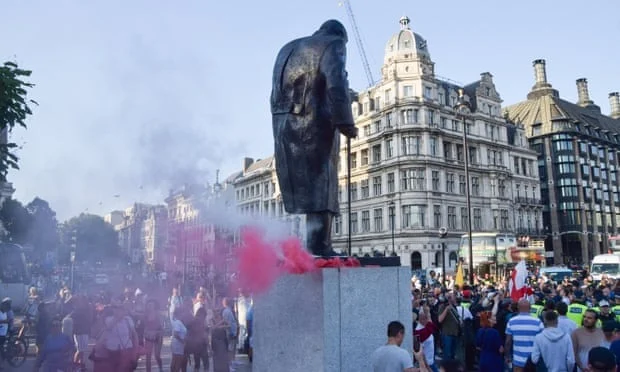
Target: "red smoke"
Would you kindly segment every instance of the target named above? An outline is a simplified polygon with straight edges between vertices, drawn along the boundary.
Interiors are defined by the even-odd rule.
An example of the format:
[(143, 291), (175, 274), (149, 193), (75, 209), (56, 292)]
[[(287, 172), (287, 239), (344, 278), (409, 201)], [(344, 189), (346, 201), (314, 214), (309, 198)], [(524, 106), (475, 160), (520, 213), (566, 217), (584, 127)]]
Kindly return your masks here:
[(341, 259), (336, 257), (329, 259), (316, 259), (303, 248), (300, 241), (297, 237), (290, 237), (285, 239), (273, 241), (267, 241), (262, 231), (257, 228), (242, 229), (241, 236), (241, 245), (238, 251), (238, 280), (237, 287), (243, 289), (248, 293), (258, 294), (266, 292), (280, 276), (288, 274), (303, 274), (323, 268), (360, 267), (359, 261), (354, 258)]
[(293, 274), (301, 274), (316, 270), (313, 257), (304, 250), (299, 239), (295, 237), (290, 237), (282, 240), (272, 241), (266, 240), (263, 232), (255, 228), (245, 229), (241, 232), (241, 245), (238, 251), (238, 286), (248, 292), (256, 294), (266, 292), (280, 276), (288, 273)]

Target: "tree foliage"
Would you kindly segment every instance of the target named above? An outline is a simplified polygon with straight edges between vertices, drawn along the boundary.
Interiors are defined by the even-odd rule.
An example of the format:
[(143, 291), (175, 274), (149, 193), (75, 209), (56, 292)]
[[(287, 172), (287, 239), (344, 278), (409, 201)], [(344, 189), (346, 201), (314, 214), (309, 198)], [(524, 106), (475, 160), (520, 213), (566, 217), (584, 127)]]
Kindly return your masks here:
[(22, 204), (21, 202), (11, 198), (6, 198), (0, 208), (0, 221), (4, 230), (2, 237), (2, 241), (9, 241), (14, 243), (23, 245), (28, 243), (29, 235), (33, 220), (32, 216)]
[[(30, 105), (37, 104), (35, 101), (27, 99), (28, 90), (34, 86), (33, 84), (23, 80), (31, 75), (31, 71), (18, 68), (18, 65), (12, 62), (5, 62), (0, 68), (0, 132), (4, 137), (11, 133), (15, 126), (26, 128), (26, 120), (28, 116), (32, 114)], [(14, 153), (14, 149), (18, 146), (14, 143), (8, 142), (5, 137), (0, 143), (0, 177), (5, 179), (9, 169), (19, 169), (17, 156)]]
[(119, 257), (120, 251), (117, 235), (112, 225), (106, 222), (102, 217), (95, 215), (83, 213), (79, 216), (70, 219), (61, 226), (61, 252), (59, 258), (61, 262), (68, 262), (71, 250), (76, 252), (76, 262), (88, 261), (94, 263), (98, 261), (106, 260)]
[(50, 206), (48, 202), (36, 196), (31, 202), (27, 204), (25, 208), (31, 216), (31, 225), (28, 242), (32, 245), (35, 257), (40, 260), (44, 260), (49, 252), (56, 252), (60, 242), (58, 228), (58, 223), (56, 217), (56, 213)]

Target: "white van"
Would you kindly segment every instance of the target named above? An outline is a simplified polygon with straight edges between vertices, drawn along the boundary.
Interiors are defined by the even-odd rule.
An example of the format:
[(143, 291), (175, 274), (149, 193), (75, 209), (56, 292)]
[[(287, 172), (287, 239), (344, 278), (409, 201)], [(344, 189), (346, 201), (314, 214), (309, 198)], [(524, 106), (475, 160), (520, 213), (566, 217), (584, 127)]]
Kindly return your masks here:
[(593, 258), (591, 265), (590, 273), (595, 281), (601, 281), (602, 275), (606, 275), (609, 278), (615, 279), (620, 278), (620, 255), (612, 254), (601, 254), (603, 255), (598, 255)]

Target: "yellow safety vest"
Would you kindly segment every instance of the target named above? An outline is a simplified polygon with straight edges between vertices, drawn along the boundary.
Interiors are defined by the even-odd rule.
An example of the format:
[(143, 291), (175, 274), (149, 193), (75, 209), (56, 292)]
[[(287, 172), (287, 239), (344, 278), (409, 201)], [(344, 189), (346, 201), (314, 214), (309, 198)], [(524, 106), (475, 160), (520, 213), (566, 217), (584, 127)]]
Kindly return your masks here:
[(620, 305), (614, 305), (611, 310), (615, 314), (616, 318), (616, 320), (620, 322)]
[(581, 327), (583, 319), (584, 314), (588, 307), (582, 304), (576, 303), (574, 303), (568, 306), (567, 317), (571, 320), (579, 327)]
[(535, 304), (533, 305), (531, 305), (530, 314), (532, 316), (536, 318), (539, 318), (541, 314), (544, 309), (544, 306)]
[[(598, 319), (596, 323), (596, 327), (601, 328), (603, 324), (601, 319)], [(610, 313), (615, 314), (616, 321), (618, 318), (618, 313), (612, 308), (610, 312)], [(596, 307), (591, 309), (597, 312), (596, 313), (600, 315), (600, 307)], [(620, 306), (618, 309), (618, 312), (620, 312)]]
[(467, 302), (462, 302), (461, 305), (464, 309), (469, 309), (471, 307), (471, 303)]

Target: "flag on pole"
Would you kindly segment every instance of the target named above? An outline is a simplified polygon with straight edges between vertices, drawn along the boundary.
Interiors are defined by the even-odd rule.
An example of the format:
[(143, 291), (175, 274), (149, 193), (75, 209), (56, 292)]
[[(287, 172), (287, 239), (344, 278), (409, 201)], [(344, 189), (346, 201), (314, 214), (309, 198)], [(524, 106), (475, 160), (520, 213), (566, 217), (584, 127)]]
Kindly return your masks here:
[(457, 267), (457, 271), (455, 279), (455, 285), (458, 285), (460, 289), (461, 288), (462, 288), (464, 284), (464, 279), (462, 263), (459, 263)]
[(526, 265), (524, 260), (521, 260), (515, 267), (512, 272), (510, 281), (509, 283), (510, 295), (513, 301), (518, 301), (526, 296), (527, 289), (525, 285), (525, 281), (527, 277), (527, 270)]

